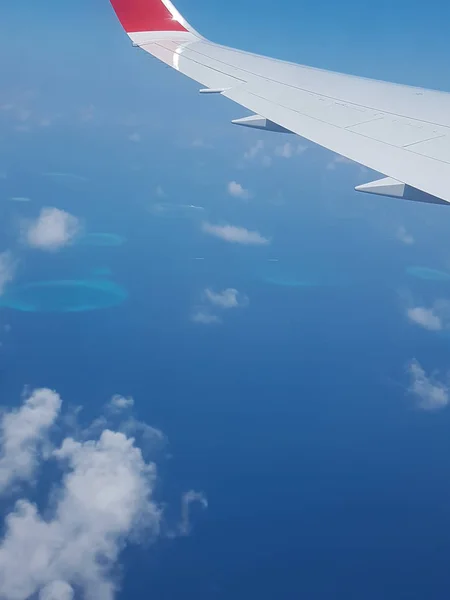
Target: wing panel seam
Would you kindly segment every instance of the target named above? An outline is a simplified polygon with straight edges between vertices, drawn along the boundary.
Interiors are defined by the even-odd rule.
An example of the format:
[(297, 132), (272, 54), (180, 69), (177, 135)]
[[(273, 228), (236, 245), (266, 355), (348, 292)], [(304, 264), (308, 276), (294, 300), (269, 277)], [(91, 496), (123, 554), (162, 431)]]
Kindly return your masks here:
[[(392, 148), (399, 150), (403, 150), (417, 156), (421, 156), (430, 160), (449, 165), (450, 161), (448, 161), (433, 157), (411, 150), (404, 146), (397, 146), (383, 140), (376, 139), (358, 132), (348, 130), (318, 118), (300, 112), (290, 107), (286, 107), (285, 105), (275, 103), (260, 95), (248, 89), (247, 93), (273, 105), (286, 110), (321, 123), (333, 128), (350, 133), (365, 139), (378, 142)], [(438, 138), (430, 138), (434, 140)], [(416, 142), (421, 144), (422, 142)]]
[[(209, 56), (192, 48), (186, 48), (187, 52), (193, 53), (231, 68), (236, 69), (264, 81), (270, 82), (282, 86), (308, 93), (320, 98), (326, 98), (334, 102), (342, 102), (351, 107), (358, 107), (377, 112), (381, 112), (385, 115), (401, 118), (406, 120), (438, 127), (450, 130), (449, 126), (419, 118), (412, 118), (402, 114), (384, 110), (382, 111), (378, 108), (345, 100), (328, 95), (319, 93), (307, 88), (301, 87), (264, 76), (234, 65), (214, 57)], [(307, 69), (311, 68), (301, 65), (296, 65), (293, 63), (287, 63)], [(341, 74), (318, 69), (319, 71), (341, 75)], [(206, 67), (203, 63), (190, 59), (199, 64)], [(400, 84), (391, 84), (403, 87), (410, 87)], [(236, 50), (225, 47), (229, 51), (236, 52)], [(351, 76), (357, 79), (365, 79), (354, 76)], [(219, 47), (210, 42), (209, 45)], [(255, 57), (265, 58), (256, 54)], [(283, 60), (278, 62), (286, 64)], [(369, 79), (367, 81), (378, 81)], [(186, 53), (183, 57), (187, 58)], [(245, 54), (243, 51), (237, 51)], [(171, 48), (164, 47), (169, 50)]]
[[(185, 59), (190, 61), (204, 68), (218, 73), (224, 76), (229, 77), (235, 80), (240, 83), (248, 83), (248, 81), (235, 76), (231, 75), (211, 66), (207, 65), (187, 56), (186, 53), (186, 49), (181, 56)], [(155, 45), (163, 49), (173, 53), (173, 50), (158, 42), (154, 42), (154, 46)], [(227, 65), (231, 67), (233, 65)], [(242, 69), (237, 69), (244, 71)]]

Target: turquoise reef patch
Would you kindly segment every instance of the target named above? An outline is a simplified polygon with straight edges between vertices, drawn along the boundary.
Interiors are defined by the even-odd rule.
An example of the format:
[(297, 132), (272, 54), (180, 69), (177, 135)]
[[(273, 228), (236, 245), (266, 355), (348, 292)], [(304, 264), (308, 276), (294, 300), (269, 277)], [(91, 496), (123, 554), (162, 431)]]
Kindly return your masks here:
[(110, 277), (113, 273), (111, 268), (107, 267), (94, 267), (91, 271), (91, 275), (95, 277)]
[(110, 233), (87, 233), (79, 237), (76, 242), (79, 245), (91, 246), (112, 247), (116, 247), (125, 244), (126, 238), (118, 234)]
[(265, 282), (274, 285), (288, 287), (314, 287), (320, 284), (315, 280), (306, 278), (304, 279), (298, 279), (293, 276), (289, 275), (284, 275), (280, 274), (279, 276), (265, 276), (261, 279)]
[(5, 294), (0, 300), (0, 306), (6, 307), (26, 312), (80, 312), (112, 307), (120, 304), (127, 298), (128, 294), (126, 290), (116, 283), (109, 280), (94, 279), (90, 280), (61, 280), (41, 281), (30, 283), (10, 289)]
[(450, 273), (436, 269), (427, 267), (417, 266), (411, 266), (406, 269), (407, 274), (408, 274), (419, 279), (431, 281), (450, 281)]
[(44, 177), (52, 180), (59, 183), (66, 184), (76, 184), (85, 183), (87, 180), (87, 178), (73, 173), (65, 172), (45, 172), (41, 174)]
[(264, 268), (258, 270), (257, 277), (262, 282), (275, 286), (295, 288), (310, 288), (322, 286), (338, 285), (346, 282), (346, 278), (342, 274), (328, 269), (322, 265), (312, 268), (304, 264), (296, 265), (283, 264), (280, 260), (268, 260)]

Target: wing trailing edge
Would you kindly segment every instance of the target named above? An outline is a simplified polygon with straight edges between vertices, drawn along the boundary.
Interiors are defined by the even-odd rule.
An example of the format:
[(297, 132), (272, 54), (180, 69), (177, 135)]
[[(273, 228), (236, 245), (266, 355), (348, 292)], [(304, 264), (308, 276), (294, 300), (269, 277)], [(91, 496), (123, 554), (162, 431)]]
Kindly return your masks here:
[(313, 68), (258, 55), (213, 43), (194, 30), (169, 0), (110, 0), (123, 28), (135, 45), (201, 85), (201, 94), (220, 94), (242, 106), (252, 114), (232, 122), (237, 125), (284, 133), (293, 133), (384, 175), (384, 179), (359, 186), (356, 191), (435, 204), (450, 204), (450, 94), (442, 92), (372, 80)]

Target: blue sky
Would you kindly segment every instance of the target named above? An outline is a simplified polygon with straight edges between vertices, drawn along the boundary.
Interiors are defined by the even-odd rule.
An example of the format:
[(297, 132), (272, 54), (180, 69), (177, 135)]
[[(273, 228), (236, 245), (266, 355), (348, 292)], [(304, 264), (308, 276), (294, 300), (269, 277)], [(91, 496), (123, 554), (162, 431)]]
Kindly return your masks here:
[[(0, 596), (10, 599), (120, 598), (283, 598), (445, 599), (448, 591), (449, 423), (449, 244), (445, 208), (357, 195), (352, 189), (377, 175), (298, 138), (245, 130), (229, 124), (246, 111), (220, 97), (199, 97), (197, 86), (131, 46), (107, 1), (38, 4), (27, 0), (7, 6), (2, 15), (0, 81), (0, 375), (1, 402), (0, 507)], [(450, 10), (436, 1), (357, 4), (351, 0), (289, 3), (275, 9), (269, 0), (230, 1), (179, 0), (177, 7), (201, 33), (219, 42), (297, 62), (397, 82), (449, 90), (447, 24)], [(111, 281), (128, 295), (121, 305), (77, 313), (16, 310), (12, 305), (30, 282), (55, 281), (99, 281), (105, 294)], [(25, 297), (40, 306), (91, 301), (96, 292), (69, 286), (62, 295)], [(29, 411), (42, 421), (24, 437)], [(109, 568), (99, 573), (89, 570), (100, 561)], [(12, 568), (18, 564), (37, 565), (37, 570)], [(22, 537), (12, 524), (27, 524)], [(92, 551), (103, 543), (110, 554)], [(230, 235), (249, 243), (230, 243)], [(56, 529), (61, 546), (49, 535)]]

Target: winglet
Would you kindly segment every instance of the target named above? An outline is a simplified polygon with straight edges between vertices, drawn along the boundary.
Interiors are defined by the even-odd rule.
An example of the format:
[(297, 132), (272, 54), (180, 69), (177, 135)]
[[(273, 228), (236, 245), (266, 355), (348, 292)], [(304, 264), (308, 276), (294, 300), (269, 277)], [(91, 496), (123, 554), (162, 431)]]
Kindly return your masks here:
[(428, 203), (449, 205), (448, 202), (437, 197), (422, 191), (390, 177), (386, 177), (379, 180), (356, 186), (354, 190), (361, 192), (383, 196)]
[(120, 22), (125, 30), (128, 34), (146, 32), (189, 32), (198, 35), (177, 10), (169, 0), (110, 0)]

